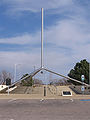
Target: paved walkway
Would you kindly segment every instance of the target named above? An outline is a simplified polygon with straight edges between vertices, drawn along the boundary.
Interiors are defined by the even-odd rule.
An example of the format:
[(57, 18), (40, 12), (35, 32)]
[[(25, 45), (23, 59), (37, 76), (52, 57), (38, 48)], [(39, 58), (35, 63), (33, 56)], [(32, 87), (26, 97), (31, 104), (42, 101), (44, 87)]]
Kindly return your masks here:
[(11, 95), (5, 94), (0, 94), (0, 99), (90, 99), (90, 95), (79, 95), (67, 97), (65, 96), (66, 97), (60, 96), (45, 96), (44, 98), (44, 95), (39, 95), (35, 94), (37, 95), (33, 94), (35, 95), (25, 94), (9, 94)]
[[(59, 86), (55, 87), (57, 86), (41, 85), (43, 86), (37, 87), (32, 88), (28, 87), (25, 93), (26, 94), (20, 94), (20, 90), (18, 95), (18, 93), (18, 92), (19, 91), (15, 90), (16, 92), (17, 94), (15, 94), (15, 92), (14, 91), (11, 93), (14, 93), (14, 94), (9, 94), (10, 95), (6, 94), (0, 94), (0, 99), (90, 99), (90, 95), (77, 95), (68, 87), (70, 86)], [(61, 96), (61, 93), (63, 90), (72, 91), (73, 95), (69, 97), (65, 97)], [(44, 96), (44, 87), (46, 87), (46, 96)]]

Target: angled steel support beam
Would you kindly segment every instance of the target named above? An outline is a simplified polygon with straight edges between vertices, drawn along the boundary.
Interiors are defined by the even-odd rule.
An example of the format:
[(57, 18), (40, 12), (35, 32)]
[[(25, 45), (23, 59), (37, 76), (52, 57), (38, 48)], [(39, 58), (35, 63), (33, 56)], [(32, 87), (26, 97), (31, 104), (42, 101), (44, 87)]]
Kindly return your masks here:
[[(82, 82), (72, 78), (62, 75), (58, 73), (52, 71), (45, 68), (42, 68), (45, 70), (49, 72), (57, 75), (65, 78), (72, 81), (82, 84)], [(89, 86), (88, 84), (84, 83), (83, 82), (84, 85)]]
[(12, 86), (18, 83), (18, 82), (22, 82), (21, 81), (26, 79), (30, 77), (32, 77), (42, 70), (42, 68), (40, 68), (36, 70), (25, 77), (21, 79), (18, 80), (11, 85), (9, 86)]

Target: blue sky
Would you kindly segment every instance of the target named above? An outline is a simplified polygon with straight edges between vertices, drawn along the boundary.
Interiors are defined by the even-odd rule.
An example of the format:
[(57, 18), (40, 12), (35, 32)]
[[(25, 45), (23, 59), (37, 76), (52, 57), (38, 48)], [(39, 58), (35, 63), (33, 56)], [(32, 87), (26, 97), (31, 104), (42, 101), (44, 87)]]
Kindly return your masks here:
[(40, 65), (40, 44), (41, 36), (40, 38), (41, 32), (40, 33), (41, 27), (41, 9), (43, 6), (44, 10), (44, 66), (62, 74), (67, 75), (69, 71), (75, 64), (77, 62), (83, 59), (88, 59), (86, 60), (90, 61), (90, 21), (90, 13), (89, 15), (90, 7), (90, 1), (88, 0), (1, 0), (0, 5), (0, 62), (0, 71), (4, 70), (4, 69), (9, 71), (13, 73), (14, 71), (14, 66), (17, 62), (17, 64), (21, 63), (22, 64), (20, 68), (19, 67), (17, 68), (20, 73), (21, 74), (27, 72), (29, 73), (33, 70), (33, 66), (36, 66), (37, 69)]

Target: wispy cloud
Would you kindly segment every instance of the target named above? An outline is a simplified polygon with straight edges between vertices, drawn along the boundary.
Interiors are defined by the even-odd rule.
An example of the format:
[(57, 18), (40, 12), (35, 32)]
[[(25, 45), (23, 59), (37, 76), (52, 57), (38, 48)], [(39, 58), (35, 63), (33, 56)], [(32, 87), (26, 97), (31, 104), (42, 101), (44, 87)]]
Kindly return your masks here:
[(33, 35), (34, 34), (29, 35), (31, 34), (26, 33), (22, 35), (14, 37), (4, 38), (0, 39), (0, 43), (4, 43), (13, 44), (22, 44), (20, 45), (27, 44), (37, 44), (40, 40), (40, 32), (37, 32), (37, 33)]
[[(53, 69), (64, 74), (67, 74), (68, 72), (75, 63), (82, 59), (87, 58), (89, 61), (90, 59), (89, 53), (90, 49), (90, 27), (89, 18), (87, 20), (87, 16), (89, 16), (89, 13), (87, 13), (87, 9), (82, 5), (79, 3), (72, 0), (45, 0), (32, 0), (34, 1), (26, 0), (13, 0), (15, 1), (9, 0), (3, 0), (3, 4), (7, 4), (8, 8), (9, 11), (13, 10), (13, 13), (27, 11), (37, 12), (40, 11), (40, 8), (43, 7), (46, 9), (52, 9), (51, 12), (56, 12), (52, 14), (57, 14), (55, 15), (60, 14), (61, 18), (59, 17), (57, 22), (53, 25), (52, 26), (48, 26), (44, 31), (44, 45), (45, 43), (44, 52), (44, 64), (45, 66)], [(35, 46), (29, 51), (30, 50), (19, 52), (21, 51), (16, 51), (0, 52), (0, 59), (1, 61), (0, 66), (7, 66), (8, 68), (12, 65), (16, 63), (20, 63), (24, 64), (27, 63), (27, 68), (26, 66), (27, 71), (30, 71), (30, 67), (31, 69), (34, 65), (39, 67), (40, 65), (40, 48)], [(40, 38), (40, 30), (37, 30), (37, 32), (30, 34), (29, 32), (25, 33), (21, 33), (23, 34), (15, 37), (4, 38), (0, 39), (0, 43), (13, 45), (14, 44), (21, 45), (23, 46), (28, 44), (28, 46), (39, 45), (40, 47)], [(65, 12), (63, 17), (63, 12)], [(62, 10), (62, 12), (59, 11)]]
[(19, 17), (25, 15), (25, 12), (33, 13), (37, 13), (40, 12), (40, 8), (42, 8), (43, 6), (44, 10), (48, 10), (47, 14), (57, 14), (55, 13), (59, 14), (63, 13), (63, 14), (68, 12), (72, 13), (69, 11), (73, 11), (75, 8), (74, 9), (74, 4), (73, 0), (13, 0), (15, 1), (9, 0), (3, 0), (2, 5), (6, 5), (7, 6), (3, 12), (8, 16), (11, 16), (12, 18), (12, 15), (15, 20), (18, 16)]
[[(64, 19), (59, 21), (53, 26), (49, 27), (45, 30), (44, 31), (44, 35), (45, 43), (49, 43), (62, 46), (70, 47), (74, 46), (73, 47), (78, 44), (78, 45), (82, 45), (88, 43), (88, 42), (90, 38), (90, 34), (89, 27), (88, 28), (89, 23), (83, 19), (77, 19), (72, 18), (70, 19)], [(41, 33), (42, 32), (38, 31), (32, 34), (27, 33), (20, 35), (19, 35), (15, 37), (4, 38), (0, 39), (0, 43), (15, 44), (21, 44), (19, 45), (29, 44), (33, 45), (34, 44), (40, 44), (41, 38)]]
[(29, 11), (36, 12), (40, 10), (40, 8), (44, 7), (42, 8), (46, 9), (50, 9), (62, 7), (67, 6), (73, 5), (71, 4), (73, 3), (72, 0), (17, 0), (11, 1), (13, 0), (6, 0), (8, 1), (4, 0), (3, 1), (2, 3), (7, 5), (9, 9), (10, 11), (10, 9), (14, 11), (12, 12), (19, 11)]
[[(88, 24), (87, 21), (86, 21), (82, 19), (67, 19), (65, 20), (61, 20), (55, 25), (48, 28), (44, 31), (44, 43), (48, 46), (45, 46), (44, 51), (44, 60), (45, 66), (47, 66), (55, 70), (55, 69), (59, 72), (67, 74), (69, 70), (70, 69), (74, 62), (78, 61), (84, 58), (86, 58), (90, 59), (89, 54), (90, 48), (90, 44), (87, 44), (90, 38), (90, 34), (87, 28)], [(1, 59), (3, 64), (0, 65), (6, 65), (6, 64), (10, 65), (15, 63), (20, 63), (24, 64), (27, 63), (31, 68), (33, 64), (34, 65), (39, 66), (40, 64), (40, 48), (33, 47), (29, 52), (1, 52), (0, 55), (1, 57), (2, 55), (3, 59)], [(22, 45), (26, 44), (31, 45), (40, 44), (40, 31), (32, 35), (28, 34), (27, 34), (20, 36), (11, 38), (1, 39), (0, 38), (0, 43), (18, 44)], [(51, 44), (51, 46), (47, 45), (50, 44)], [(7, 59), (7, 62), (4, 61)], [(83, 23), (84, 21), (85, 25)]]

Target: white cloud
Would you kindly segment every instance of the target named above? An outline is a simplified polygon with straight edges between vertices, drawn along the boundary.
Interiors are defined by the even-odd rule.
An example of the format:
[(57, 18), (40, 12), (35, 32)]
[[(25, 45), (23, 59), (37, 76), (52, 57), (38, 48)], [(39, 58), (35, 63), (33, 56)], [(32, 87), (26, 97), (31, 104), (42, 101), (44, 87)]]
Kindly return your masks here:
[(14, 37), (4, 38), (0, 39), (0, 43), (14, 44), (22, 44), (20, 45), (29, 44), (27, 43), (32, 44), (37, 44), (40, 40), (40, 32), (37, 32), (35, 35), (31, 34), (33, 35), (26, 33), (25, 34)]
[(55, 26), (49, 29), (49, 31), (47, 31), (46, 36), (47, 36), (46, 40), (52, 43), (62, 46), (66, 46), (70, 48), (74, 47), (75, 46), (79, 46), (81, 44), (85, 44), (90, 38), (90, 34), (89, 30), (87, 33), (86, 29), (88, 25), (88, 23), (84, 29), (83, 25), (79, 24), (78, 21), (72, 20), (63, 20), (56, 25), (58, 26)]
[[(89, 41), (90, 37), (90, 31), (88, 26), (89, 23), (82, 19), (67, 19), (65, 20), (60, 20), (56, 25), (49, 27), (45, 30), (44, 31), (44, 42), (47, 43), (56, 44), (54, 45), (61, 46), (71, 48), (73, 47), (74, 50), (74, 47), (78, 45), (85, 44)], [(23, 45), (26, 44), (40, 44), (41, 38), (41, 33), (42, 32), (38, 31), (37, 32), (32, 34), (26, 33), (25, 34), (14, 37), (8, 38), (4, 38), (0, 39), (0, 43), (17, 44)]]
[[(78, 15), (77, 14), (69, 16), (69, 19), (64, 19), (59, 21), (53, 26), (47, 28), (44, 32), (44, 42), (48, 44), (48, 43), (52, 45), (53, 43), (53, 46), (47, 46), (45, 49), (44, 60), (45, 66), (50, 68), (54, 70), (55, 71), (65, 74), (67, 74), (69, 70), (74, 64), (82, 59), (86, 58), (86, 59), (90, 60), (90, 56), (89, 54), (90, 48), (90, 44), (88, 43), (90, 40), (90, 30), (88, 21), (84, 18), (83, 13), (82, 15)], [(40, 50), (38, 50), (34, 47), (29, 53), (25, 52), (0, 52), (0, 59), (1, 61), (0, 66), (5, 66), (9, 67), (14, 64), (17, 63), (27, 64), (27, 67), (25, 64), (24, 68), (28, 69), (27, 71), (31, 70), (32, 66), (34, 66), (34, 65), (39, 67), (40, 63)], [(29, 10), (34, 12), (38, 11), (41, 7), (45, 7), (45, 9), (59, 8), (61, 6), (70, 6), (72, 3), (72, 1), (66, 0), (54, 0), (46, 1), (44, 0), (43, 2), (39, 0), (38, 2), (41, 4), (37, 4), (37, 1), (35, 0), (31, 1), (27, 0), (15, 0), (13, 3), (12, 0), (7, 0), (7, 4), (8, 4), (13, 7), (10, 8), (17, 11)], [(0, 43), (17, 44), (23, 45), (26, 44), (36, 44), (40, 43), (40, 31), (36, 31), (38, 32), (32, 34), (26, 33), (21, 36), (18, 36), (10, 38), (0, 39)], [(85, 12), (82, 8), (80, 10)], [(62, 52), (62, 49), (64, 49), (64, 52)]]
[(14, 65), (17, 64), (21, 64), (21, 69), (22, 67), (21, 71), (23, 72), (26, 72), (26, 70), (29, 74), (33, 68), (34, 65), (38, 67), (40, 63), (40, 54), (36, 52), (36, 53), (33, 54), (31, 51), (31, 53), (19, 52), (0, 52), (0, 62), (1, 60), (0, 65), (0, 70), (6, 69), (4, 70), (10, 70), (11, 72), (11, 69), (14, 73)]
[[(57, 71), (63, 74), (67, 74), (68, 72), (74, 64), (82, 59), (87, 58), (89, 61), (90, 59), (89, 53), (90, 49), (90, 44), (88, 44), (88, 42), (90, 39), (90, 34), (89, 30), (87, 33), (87, 29), (88, 23), (86, 25), (86, 20), (85, 23), (86, 27), (83, 27), (83, 24), (79, 24), (83, 21), (82, 19), (80, 23), (80, 20), (71, 20), (67, 19), (69, 20), (63, 20), (59, 22), (55, 25), (48, 28), (44, 31), (44, 42), (48, 44), (48, 43), (51, 44), (51, 46), (46, 46), (44, 49), (44, 62), (45, 66)], [(26, 62), (27, 66), (26, 67), (27, 71), (31, 70), (32, 66), (34, 66), (34, 65), (39, 67), (40, 65), (40, 49), (35, 47), (29, 52), (0, 52), (0, 56), (1, 56), (0, 60), (1, 60), (0, 66), (4, 66), (4, 65), (8, 67), (16, 63), (20, 63), (25, 64)], [(19, 36), (14, 38), (6, 39), (0, 39), (0, 44), (1, 42), (13, 44), (15, 43), (20, 44), (36, 44), (40, 43), (40, 31), (32, 35), (28, 34), (22, 35), (24, 36)], [(64, 48), (64, 52), (63, 50)], [(52, 45), (53, 44), (53, 47)]]
[[(2, 69), (13, 71), (14, 73), (14, 65), (17, 64), (21, 64), (21, 69), (18, 68), (19, 72), (21, 71), (22, 73), (26, 72), (29, 73), (33, 71), (33, 67), (36, 66), (36, 68), (39, 68), (40, 66), (40, 53), (37, 52), (33, 54), (33, 50), (31, 53), (19, 52), (0, 52), (0, 58), (1, 62), (0, 63), (0, 70), (4, 70)], [(62, 73), (63, 71), (63, 75), (65, 73), (66, 75), (67, 69), (70, 67), (67, 64), (67, 62), (70, 62), (70, 59), (68, 57), (61, 53), (59, 54), (53, 51), (51, 52), (45, 53), (48, 55), (43, 57), (45, 57), (44, 62), (44, 66), (50, 69), (51, 69), (55, 70), (55, 68), (57, 72), (61, 72)], [(66, 67), (63, 68), (64, 65), (69, 67), (66, 69), (65, 69)], [(48, 57), (49, 56), (51, 57)]]
[(13, 0), (15, 1), (9, 0), (3, 0), (3, 2), (2, 3), (7, 5), (8, 6), (8, 10), (12, 11), (11, 12), (10, 14), (12, 14), (16, 12), (28, 11), (37, 12), (41, 10), (39, 9), (43, 7), (45, 9), (53, 9), (61, 7), (65, 7), (65, 8), (72, 5), (73, 4), (72, 0)]

